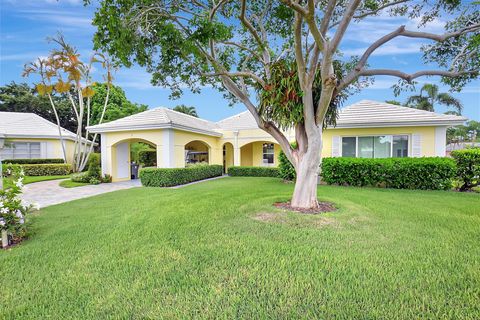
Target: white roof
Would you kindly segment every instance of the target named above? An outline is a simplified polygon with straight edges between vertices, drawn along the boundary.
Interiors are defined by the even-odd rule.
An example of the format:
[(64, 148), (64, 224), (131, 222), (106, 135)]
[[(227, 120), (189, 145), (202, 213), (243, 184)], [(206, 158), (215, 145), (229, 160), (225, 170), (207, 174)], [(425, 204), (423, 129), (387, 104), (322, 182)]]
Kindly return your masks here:
[(248, 110), (238, 114), (227, 118), (216, 123), (221, 129), (226, 130), (237, 130), (254, 129), (258, 129), (258, 126), (252, 114)]
[[(59, 139), (59, 134), (57, 125), (33, 113), (4, 112), (0, 112), (0, 134), (4, 135), (7, 138), (50, 138)], [(76, 135), (68, 130), (62, 128), (62, 136), (66, 139), (71, 140), (75, 140)]]
[[(149, 110), (104, 124), (89, 127), (91, 132), (105, 132), (139, 130), (163, 128), (172, 128), (217, 136), (222, 136), (217, 130), (235, 130), (258, 129), (258, 124), (248, 110), (215, 123), (188, 115), (166, 108), (161, 107)], [(374, 101), (362, 100), (343, 109), (339, 113), (336, 128), (377, 127), (412, 126), (450, 126), (462, 124), (467, 119), (459, 116), (441, 114)]]
[(361, 101), (346, 107), (339, 111), (336, 128), (372, 127), (412, 126), (446, 126), (459, 125), (468, 119), (460, 116), (441, 114), (422, 110), (375, 101), (365, 100)]
[(89, 127), (90, 132), (104, 132), (121, 131), (140, 130), (164, 128), (171, 128), (188, 131), (191, 131), (208, 135), (221, 136), (219, 132), (213, 131), (219, 128), (218, 125), (212, 122), (166, 108), (161, 107), (159, 108), (152, 109), (110, 122)]

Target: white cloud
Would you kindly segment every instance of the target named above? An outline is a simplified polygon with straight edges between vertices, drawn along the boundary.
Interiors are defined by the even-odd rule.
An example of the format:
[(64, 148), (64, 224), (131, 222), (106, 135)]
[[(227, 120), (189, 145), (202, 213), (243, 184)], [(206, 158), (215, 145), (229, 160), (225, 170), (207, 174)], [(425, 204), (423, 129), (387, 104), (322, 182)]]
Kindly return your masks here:
[(22, 61), (26, 63), (34, 60), (40, 56), (41, 56), (41, 53), (35, 52), (22, 52), (24, 53), (13, 54), (9, 54), (5, 55), (5, 54), (0, 55), (0, 61)]

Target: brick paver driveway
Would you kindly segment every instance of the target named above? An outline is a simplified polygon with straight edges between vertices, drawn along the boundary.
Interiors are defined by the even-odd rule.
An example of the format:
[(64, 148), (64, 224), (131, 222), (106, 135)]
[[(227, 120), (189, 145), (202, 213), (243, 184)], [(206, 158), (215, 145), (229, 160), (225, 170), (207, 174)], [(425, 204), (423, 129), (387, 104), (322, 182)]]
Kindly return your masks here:
[(27, 203), (32, 204), (37, 203), (40, 207), (44, 207), (65, 202), (109, 192), (141, 186), (140, 180), (134, 180), (122, 182), (106, 183), (95, 185), (90, 185), (72, 188), (64, 188), (59, 186), (60, 180), (51, 180), (42, 182), (32, 183), (25, 186), (23, 191), (22, 198)]

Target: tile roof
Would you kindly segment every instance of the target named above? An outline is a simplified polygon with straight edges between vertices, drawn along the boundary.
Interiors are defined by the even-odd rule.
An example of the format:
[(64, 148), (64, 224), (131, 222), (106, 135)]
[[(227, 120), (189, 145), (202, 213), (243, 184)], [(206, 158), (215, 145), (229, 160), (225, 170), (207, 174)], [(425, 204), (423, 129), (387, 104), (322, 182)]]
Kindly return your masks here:
[(162, 128), (173, 128), (190, 131), (219, 136), (222, 135), (214, 130), (220, 128), (215, 123), (166, 108), (160, 107), (161, 108), (150, 109), (146, 111), (106, 123), (89, 127), (92, 132), (124, 131), (129, 130), (140, 130)]
[[(4, 134), (6, 138), (11, 138), (15, 137), (19, 138), (23, 137), (30, 138), (34, 137), (39, 138), (59, 138), (59, 134), (57, 125), (33, 113), (4, 112), (0, 112), (0, 134)], [(62, 136), (67, 139), (74, 140), (76, 136), (74, 133), (62, 128)]]
[(371, 127), (394, 126), (439, 125), (459, 125), (468, 119), (460, 116), (442, 114), (401, 106), (380, 102), (367, 100), (363, 100), (344, 108), (339, 112), (339, 116), (337, 120), (337, 128), (352, 127)]

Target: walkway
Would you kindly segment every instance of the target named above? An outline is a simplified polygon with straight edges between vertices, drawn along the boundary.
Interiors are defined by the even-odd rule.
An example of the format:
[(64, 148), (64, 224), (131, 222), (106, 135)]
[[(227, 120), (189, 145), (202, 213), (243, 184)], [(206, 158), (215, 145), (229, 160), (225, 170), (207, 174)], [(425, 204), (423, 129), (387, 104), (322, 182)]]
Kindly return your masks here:
[(42, 208), (52, 205), (88, 197), (109, 192), (142, 186), (139, 180), (134, 180), (122, 182), (107, 183), (96, 185), (90, 185), (72, 188), (64, 188), (59, 186), (60, 180), (52, 180), (50, 181), (38, 182), (25, 185), (22, 196), (22, 198), (26, 203), (33, 204), (37, 204)]

